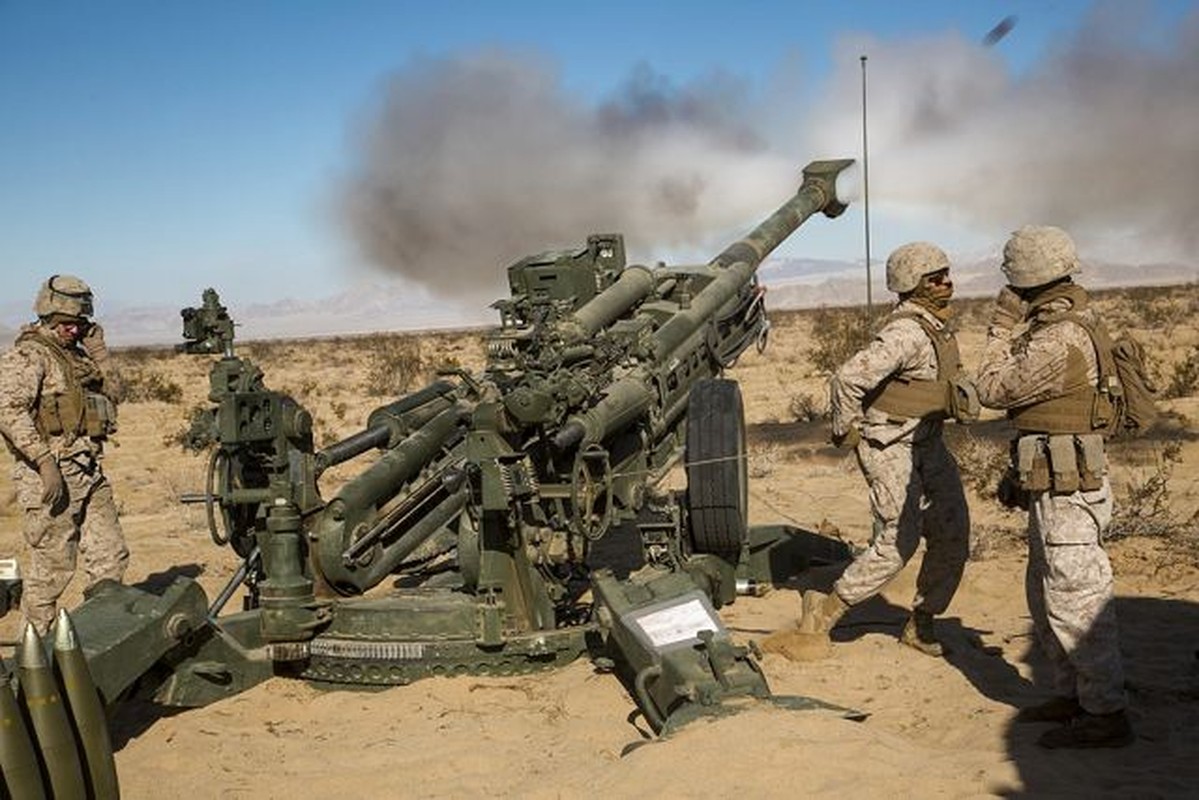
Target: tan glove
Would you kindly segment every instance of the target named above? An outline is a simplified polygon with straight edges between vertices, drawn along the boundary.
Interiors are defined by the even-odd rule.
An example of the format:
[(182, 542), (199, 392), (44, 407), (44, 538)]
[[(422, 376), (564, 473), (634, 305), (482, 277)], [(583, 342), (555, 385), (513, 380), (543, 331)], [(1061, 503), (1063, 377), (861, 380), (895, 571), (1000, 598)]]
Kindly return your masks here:
[(840, 435), (833, 433), (831, 439), (834, 446), (840, 449), (854, 449), (860, 441), (860, 434), (856, 426), (849, 428), (846, 433)]
[(91, 359), (98, 364), (104, 363), (109, 358), (109, 352), (105, 341), (103, 327), (97, 323), (92, 323), (80, 341), (80, 345)]
[(1010, 329), (1024, 320), (1028, 305), (1009, 287), (1005, 286), (999, 293), (996, 299), (996, 306), (991, 316), (990, 325)]
[(37, 465), (38, 473), (43, 485), (42, 503), (50, 508), (52, 514), (56, 514), (62, 510), (67, 499), (67, 489), (61, 471), (56, 460), (51, 454), (38, 461)]

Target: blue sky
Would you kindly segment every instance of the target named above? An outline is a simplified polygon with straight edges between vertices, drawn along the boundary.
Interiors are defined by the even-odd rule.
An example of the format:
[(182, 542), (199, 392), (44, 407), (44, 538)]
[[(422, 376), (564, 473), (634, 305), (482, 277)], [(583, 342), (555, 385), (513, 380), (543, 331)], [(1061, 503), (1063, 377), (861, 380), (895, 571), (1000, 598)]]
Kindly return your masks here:
[[(859, 54), (869, 54), (872, 200), (877, 172), (880, 196), (872, 215), (875, 259), (908, 238), (933, 238), (951, 248), (985, 248), (1016, 224), (1020, 200), (975, 207), (969, 185), (912, 195), (922, 173), (905, 173), (898, 165), (966, 163), (975, 175), (993, 154), (986, 114), (971, 105), (973, 72), (992, 106), (1068, 95), (1052, 75), (1092, 75), (1084, 32), (1107, 13), (1132, 41), (1095, 40), (1094, 52), (1120, 51), (1116, 68), (1173, 74), (1195, 48), (1178, 38), (1194, 28), (1195, 3), (979, 2), (710, 3), (394, 2), (0, 2), (0, 259), (4, 272), (3, 310), (24, 309), (44, 276), (58, 272), (76, 273), (95, 285), (100, 309), (195, 303), (205, 285), (240, 303), (326, 298), (374, 276), (436, 285), (442, 257), (472, 261), (455, 279), (489, 290), (512, 254), (575, 243), (610, 224), (630, 224), (647, 253), (695, 257), (715, 237), (742, 230), (786, 198), (779, 191), (808, 159), (829, 155), (860, 156)], [(718, 161), (733, 174), (781, 174), (741, 189), (695, 167), (684, 177), (721, 188), (726, 214), (701, 215), (655, 242), (654, 228), (578, 200), (596, 193), (591, 173), (561, 174), (563, 161), (506, 159), (506, 142), (463, 110), (435, 122), (448, 101), (469, 102), (492, 70), (513, 68), (500, 89), (537, 84), (520, 123), (537, 124), (540, 108), (571, 130), (592, 131), (597, 109), (616, 102), (627, 113), (631, 84), (657, 87), (676, 111), (697, 97), (710, 104), (696, 161)], [(560, 231), (561, 240), (529, 244), (512, 209), (489, 210), (511, 198), (482, 189), (468, 213), (483, 242), (475, 250), (427, 251), (428, 266), (404, 264), (414, 251), (381, 252), (373, 231), (345, 224), (347, 188), (371, 183), (372, 196), (402, 197), (401, 208), (428, 203), (402, 231), (428, 231), (421, 212), (444, 219), (471, 188), (471, 175), (406, 162), (461, 162), (461, 153), (482, 153), (480, 164), (509, 164), (508, 184), (546, 164), (557, 173), (532, 180), (538, 195), (579, 210), (560, 219), (533, 205), (546, 222), (528, 236)], [(787, 245), (790, 254), (849, 260), (862, 258), (860, 207), (841, 220), (802, 231)], [(933, 96), (934, 111), (967, 111), (977, 126), (941, 127), (937, 141), (913, 144), (914, 121), (900, 76), (909, 76)], [(1142, 113), (1167, 116), (1173, 139), (1189, 140), (1194, 112), (1178, 107), (1199, 99), (1192, 83), (1173, 87), (1174, 99)], [(762, 134), (754, 148), (707, 156), (715, 131)], [(1017, 25), (992, 48), (978, 44), (989, 29), (1010, 15)], [(834, 117), (806, 124), (813, 107), (837, 108)], [(546, 134), (542, 147), (569, 149), (579, 137), (559, 141)], [(619, 169), (644, 169), (653, 148)], [(669, 135), (679, 134), (691, 118), (673, 115)], [(375, 174), (394, 172), (396, 184), (377, 186)], [(490, 262), (485, 242), (493, 234), (501, 243)], [(752, 156), (753, 167), (736, 172), (741, 154)], [(713, 101), (746, 95), (745, 107)], [(1021, 191), (1010, 177), (999, 176), (1007, 192)], [(1178, 156), (1194, 154), (1189, 141), (1180, 141)], [(386, 217), (397, 206), (367, 208)]]

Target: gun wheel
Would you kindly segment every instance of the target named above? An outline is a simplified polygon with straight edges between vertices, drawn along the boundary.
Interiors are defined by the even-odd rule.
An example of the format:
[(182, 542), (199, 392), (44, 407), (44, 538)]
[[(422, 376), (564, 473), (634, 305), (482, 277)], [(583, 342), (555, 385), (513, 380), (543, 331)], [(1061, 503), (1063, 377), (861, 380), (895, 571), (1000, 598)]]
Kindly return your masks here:
[(693, 546), (697, 552), (714, 554), (736, 562), (747, 534), (748, 482), (743, 402), (738, 384), (732, 380), (712, 379), (698, 382), (690, 392), (686, 439), (687, 502)]

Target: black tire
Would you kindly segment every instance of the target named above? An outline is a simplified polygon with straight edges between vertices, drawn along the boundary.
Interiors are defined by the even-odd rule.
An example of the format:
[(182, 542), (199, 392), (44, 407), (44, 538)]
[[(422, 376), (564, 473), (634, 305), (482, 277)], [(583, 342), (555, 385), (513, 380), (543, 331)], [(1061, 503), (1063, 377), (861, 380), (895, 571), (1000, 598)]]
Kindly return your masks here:
[(693, 546), (697, 552), (717, 555), (736, 562), (747, 532), (748, 482), (743, 404), (739, 386), (734, 380), (710, 379), (697, 383), (690, 392), (686, 438), (687, 505)]

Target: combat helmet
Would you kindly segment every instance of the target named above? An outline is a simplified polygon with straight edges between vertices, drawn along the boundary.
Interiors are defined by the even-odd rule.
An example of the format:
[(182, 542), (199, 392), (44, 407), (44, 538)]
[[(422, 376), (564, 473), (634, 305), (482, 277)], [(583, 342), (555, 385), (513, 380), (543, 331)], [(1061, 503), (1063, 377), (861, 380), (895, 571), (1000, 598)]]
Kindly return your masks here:
[(950, 267), (950, 262), (943, 250), (931, 243), (922, 241), (905, 244), (894, 250), (887, 259), (886, 268), (886, 282), (888, 290), (901, 295), (914, 290), (923, 276), (946, 270)]
[(1066, 232), (1057, 227), (1025, 225), (1013, 233), (1005, 245), (1003, 261), (1001, 269), (1009, 284), (1016, 288), (1031, 288), (1041, 286), (1080, 271), (1080, 267), (1074, 243)]
[(43, 320), (54, 315), (75, 319), (92, 317), (93, 311), (93, 294), (88, 284), (78, 277), (67, 275), (53, 275), (46, 280), (39, 289), (34, 305), (35, 314)]

